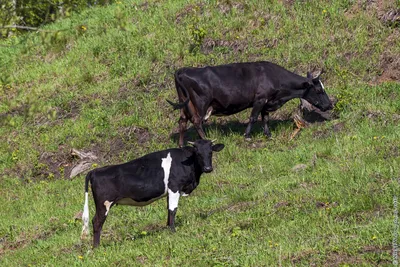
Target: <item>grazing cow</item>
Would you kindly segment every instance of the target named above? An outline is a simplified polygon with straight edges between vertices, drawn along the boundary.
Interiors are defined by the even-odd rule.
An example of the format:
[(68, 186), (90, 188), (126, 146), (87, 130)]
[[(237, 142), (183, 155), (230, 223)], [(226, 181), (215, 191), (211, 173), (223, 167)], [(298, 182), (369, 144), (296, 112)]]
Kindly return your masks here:
[(173, 232), (175, 229), (175, 217), (178, 205), (179, 197), (190, 194), (198, 185), (200, 181), (200, 177), (202, 173), (208, 173), (213, 170), (212, 163), (212, 151), (218, 152), (224, 148), (224, 144), (212, 144), (212, 141), (206, 140), (198, 140), (189, 146), (180, 149), (176, 148), (155, 152), (129, 162), (119, 165), (108, 166), (96, 169), (89, 172), (86, 177), (85, 184), (85, 200), (84, 209), (82, 217), (83, 223), (82, 234), (81, 239), (89, 234), (88, 184), (90, 180), (94, 200), (96, 208), (96, 212), (92, 222), (93, 224), (93, 247), (97, 247), (100, 242), (100, 234), (108, 213), (111, 207), (116, 204), (138, 206), (144, 206), (167, 195), (168, 218), (167, 224)]
[(188, 119), (192, 122), (200, 137), (204, 140), (205, 134), (202, 128), (202, 122), (208, 119), (210, 115), (224, 116), (234, 114), (246, 109), (252, 107), (250, 119), (244, 135), (249, 139), (251, 129), (260, 114), (264, 123), (264, 134), (268, 137), (272, 137), (268, 126), (269, 112), (275, 111), (288, 101), (294, 98), (304, 98), (315, 106), (324, 111), (333, 107), (319, 79), (320, 74), (313, 78), (310, 73), (304, 78), (270, 62), (252, 62), (250, 63), (238, 63), (202, 68), (183, 68), (176, 71), (175, 76), (175, 83), (180, 104), (166, 100), (176, 109), (182, 109), (179, 121), (179, 146), (183, 145), (184, 134)]

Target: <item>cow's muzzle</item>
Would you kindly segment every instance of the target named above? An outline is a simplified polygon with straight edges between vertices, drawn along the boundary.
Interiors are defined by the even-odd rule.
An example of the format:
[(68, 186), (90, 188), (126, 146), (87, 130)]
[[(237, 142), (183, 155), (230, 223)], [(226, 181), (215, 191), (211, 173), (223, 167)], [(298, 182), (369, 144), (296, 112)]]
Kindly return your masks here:
[(206, 173), (208, 173), (212, 172), (213, 168), (210, 166), (205, 166), (207, 167), (203, 167), (203, 171)]

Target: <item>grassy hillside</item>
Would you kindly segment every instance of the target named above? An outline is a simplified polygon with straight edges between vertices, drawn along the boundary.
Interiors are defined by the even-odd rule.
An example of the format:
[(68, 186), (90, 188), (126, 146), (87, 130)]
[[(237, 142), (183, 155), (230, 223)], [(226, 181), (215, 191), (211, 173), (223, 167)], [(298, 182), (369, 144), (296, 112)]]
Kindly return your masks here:
[[(394, 196), (399, 196), (400, 162), (399, 156), (400, 118), (400, 29), (386, 18), (387, 11), (399, 9), (399, 1), (195, 1), (188, 0), (154, 1), (121, 1), (107, 7), (90, 9), (45, 27), (43, 32), (0, 41), (0, 203), (0, 266), (69, 266), (74, 265), (115, 266), (210, 266), (333, 265), (350, 264), (357, 265), (390, 264), (392, 260)], [(323, 82), (328, 93), (339, 98), (335, 110), (337, 119), (303, 129), (294, 140), (289, 140), (294, 128), (292, 118), (299, 101), (291, 101), (273, 115), (271, 124), (272, 140), (264, 139), (260, 125), (254, 128), (251, 142), (245, 142), (243, 134), (250, 110), (228, 117), (212, 117), (206, 127), (206, 136), (225, 144), (226, 148), (214, 157), (214, 173), (204, 175), (200, 185), (191, 196), (180, 200), (177, 218), (177, 232), (173, 234), (165, 226), (167, 213), (165, 199), (142, 208), (119, 206), (112, 209), (104, 227), (100, 249), (92, 251), (90, 241), (80, 241), (81, 222), (73, 217), (82, 209), (84, 197), (84, 175), (69, 179), (70, 170), (80, 161), (70, 153), (72, 148), (93, 153), (98, 157), (91, 167), (123, 162), (160, 149), (176, 147), (178, 111), (173, 112), (166, 99), (177, 100), (172, 74), (180, 67), (212, 65), (257, 60), (271, 61), (299, 74), (324, 68)], [(191, 140), (198, 137), (192, 128), (186, 136)], [(94, 203), (90, 197), (90, 213), (94, 215)]]

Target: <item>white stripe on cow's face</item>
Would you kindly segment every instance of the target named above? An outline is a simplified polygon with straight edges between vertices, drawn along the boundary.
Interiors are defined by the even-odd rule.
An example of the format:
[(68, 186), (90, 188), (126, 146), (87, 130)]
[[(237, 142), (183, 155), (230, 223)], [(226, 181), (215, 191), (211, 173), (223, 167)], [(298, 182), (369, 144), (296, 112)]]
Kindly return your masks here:
[(171, 190), (168, 187), (168, 208), (169, 210), (174, 211), (178, 206), (179, 199), (180, 195), (179, 191), (175, 192), (175, 193)]
[(323, 83), (320, 81), (319, 81), (321, 86), (324, 91), (325, 89)]
[(161, 167), (163, 168), (164, 172), (164, 179), (165, 191), (163, 192), (167, 193), (168, 187), (169, 178), (171, 166), (172, 164), (172, 158), (170, 154), (169, 152), (166, 158), (162, 158), (162, 162)]
[(105, 207), (106, 207), (106, 211), (105, 215), (107, 216), (108, 213), (111, 206), (113, 202), (110, 202), (106, 200), (104, 203)]

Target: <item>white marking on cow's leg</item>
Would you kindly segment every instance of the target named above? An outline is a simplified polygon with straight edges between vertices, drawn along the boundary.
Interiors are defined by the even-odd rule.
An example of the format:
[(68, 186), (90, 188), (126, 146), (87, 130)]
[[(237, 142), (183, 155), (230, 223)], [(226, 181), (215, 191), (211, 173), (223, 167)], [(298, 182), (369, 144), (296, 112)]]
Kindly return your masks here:
[(207, 110), (207, 112), (205, 116), (204, 117), (204, 121), (205, 121), (210, 117), (213, 110), (212, 106), (210, 106)]
[(182, 192), (181, 196), (185, 197), (189, 196), (189, 194), (183, 193)]
[(170, 154), (171, 153), (168, 153), (166, 158), (162, 158), (161, 168), (162, 167), (164, 171), (164, 179), (165, 191), (163, 192), (167, 193), (168, 188), (169, 176), (172, 163), (172, 158)]
[(83, 239), (87, 236), (89, 235), (89, 213), (88, 196), (88, 192), (85, 192), (85, 200), (83, 212), (82, 217), (83, 224), (81, 236), (81, 239)]
[(174, 193), (172, 190), (168, 189), (168, 208), (169, 210), (174, 211), (178, 206), (179, 199), (180, 195), (179, 191), (178, 191)]
[(113, 202), (109, 202), (107, 199), (104, 203), (105, 207), (106, 207), (106, 211), (105, 215), (106, 217), (108, 213)]
[(323, 83), (320, 81), (319, 81), (321, 86), (323, 90), (325, 90), (324, 87)]

